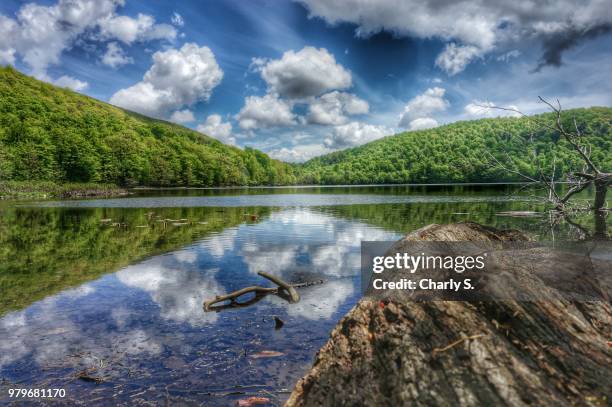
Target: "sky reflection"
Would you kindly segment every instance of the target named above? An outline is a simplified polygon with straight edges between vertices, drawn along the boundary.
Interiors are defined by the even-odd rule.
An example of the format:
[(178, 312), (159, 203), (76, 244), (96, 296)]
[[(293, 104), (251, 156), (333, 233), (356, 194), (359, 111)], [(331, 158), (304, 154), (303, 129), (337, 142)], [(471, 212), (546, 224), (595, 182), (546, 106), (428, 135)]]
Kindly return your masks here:
[[(247, 383), (255, 377), (274, 388), (291, 384), (302, 374), (336, 322), (358, 300), (359, 251), (361, 239), (393, 239), (398, 235), (360, 222), (346, 220), (307, 209), (290, 208), (279, 210), (255, 223), (250, 222), (215, 233), (190, 245), (166, 254), (154, 256), (82, 285), (48, 297), (22, 310), (5, 314), (0, 321), (0, 373), (10, 382), (68, 386), (73, 396), (87, 390), (84, 383), (74, 380), (78, 372), (85, 370), (110, 382), (155, 386), (172, 383), (190, 388), (199, 388), (233, 382)], [(292, 282), (323, 278), (326, 284), (300, 289), (301, 301), (291, 305), (277, 296), (269, 296), (251, 307), (219, 312), (203, 312), (202, 301), (251, 284), (270, 285), (257, 275), (257, 271), (266, 271)], [(271, 349), (287, 354), (277, 360), (255, 360), (248, 357), (249, 353)], [(287, 322), (281, 331), (274, 331), (272, 318), (275, 314)], [(295, 350), (296, 340), (303, 345)]]

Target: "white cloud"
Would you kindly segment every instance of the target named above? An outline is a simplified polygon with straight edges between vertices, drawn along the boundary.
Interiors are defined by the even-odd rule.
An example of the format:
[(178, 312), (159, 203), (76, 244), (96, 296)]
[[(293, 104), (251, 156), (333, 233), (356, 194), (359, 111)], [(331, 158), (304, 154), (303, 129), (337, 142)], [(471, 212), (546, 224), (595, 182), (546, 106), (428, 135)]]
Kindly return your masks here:
[(445, 39), (455, 38), (467, 43), (479, 44), (483, 46), (492, 44), (495, 39), (495, 32), (497, 21), (486, 11), (496, 8), (476, 2), (456, 1), (441, 2), (409, 0), (405, 1), (387, 0), (340, 0), (332, 2), (321, 0), (298, 0), (306, 5), (311, 15), (321, 17), (332, 24), (343, 22), (350, 22), (358, 25), (357, 35), (366, 37), (384, 30), (400, 35), (411, 36), (425, 38), (435, 37)]
[[(483, 101), (474, 101), (468, 104), (464, 107), (464, 111), (467, 116), (472, 117), (520, 117), (521, 115), (516, 111), (509, 110), (499, 109), (497, 105), (491, 102)], [(506, 109), (518, 110), (517, 106), (511, 105), (507, 106), (502, 106)]]
[[(447, 109), (450, 103), (444, 98), (445, 92), (445, 88), (435, 87), (428, 89), (422, 94), (415, 97), (408, 102), (404, 108), (404, 110), (400, 117), (399, 126), (406, 128), (411, 128), (411, 122), (417, 119), (427, 117), (433, 113), (443, 111)], [(427, 122), (419, 122), (422, 124)]]
[(195, 121), (195, 118), (192, 111), (188, 109), (184, 109), (182, 110), (178, 110), (173, 113), (170, 118), (171, 121), (182, 124), (193, 122)]
[(110, 98), (110, 103), (145, 114), (157, 117), (165, 117), (170, 112), (186, 106), (190, 106), (199, 101), (207, 101), (210, 97), (214, 88), (220, 83), (223, 77), (223, 72), (217, 63), (214, 55), (208, 47), (204, 46), (200, 47), (193, 43), (186, 43), (179, 49), (172, 48), (165, 51), (158, 51), (153, 56), (153, 65), (145, 74), (142, 81), (128, 88), (119, 90)]
[[(369, 103), (352, 94), (337, 90), (352, 87), (352, 77), (350, 72), (337, 62), (334, 56), (326, 49), (307, 46), (298, 51), (289, 50), (278, 59), (253, 58), (249, 67), (251, 71), (260, 73), (267, 86), (267, 94), (263, 96), (248, 96), (245, 100), (245, 105), (235, 117), (242, 129), (250, 131), (261, 128), (269, 128), (305, 124), (338, 125), (346, 123), (350, 115), (366, 114), (369, 110)], [(308, 107), (307, 119), (296, 115), (292, 110), (297, 103)], [(275, 154), (302, 156), (301, 152), (295, 152), (288, 149), (275, 150)]]
[(57, 64), (61, 53), (70, 46), (78, 36), (87, 30), (94, 28), (101, 19), (113, 14), (118, 3), (113, 0), (60, 0), (57, 4), (50, 6), (43, 6), (33, 3), (24, 4), (16, 14), (16, 20), (0, 15), (0, 33), (2, 37), (0, 41), (0, 50), (4, 53), (13, 48), (13, 54), (18, 54), (37, 77), (45, 77), (47, 67), (52, 64)]
[(424, 118), (418, 118), (413, 120), (409, 122), (408, 129), (411, 130), (422, 130), (431, 128), (438, 127), (438, 123), (435, 119), (427, 117), (422, 117)]
[(15, 62), (15, 55), (16, 51), (13, 43), (13, 36), (16, 35), (16, 25), (15, 21), (11, 19), (0, 14), (0, 64), (3, 65), (8, 64), (13, 65)]
[(121, 47), (117, 42), (111, 42), (107, 44), (107, 49), (101, 60), (103, 64), (107, 65), (113, 68), (116, 68), (124, 65), (133, 63), (134, 62), (132, 58), (127, 56), (124, 51)]
[[(478, 56), (491, 51), (501, 44), (545, 39), (552, 34), (566, 33), (578, 39), (594, 28), (609, 26), (612, 22), (612, 13), (608, 2), (600, 0), (561, 0), (553, 2), (536, 2), (532, 0), (515, 0), (510, 2), (494, 1), (442, 0), (338, 0), (334, 1), (320, 0), (296, 0), (307, 7), (311, 17), (320, 17), (331, 24), (347, 22), (357, 25), (356, 35), (366, 37), (381, 31), (388, 31), (400, 36), (423, 38), (434, 38), (458, 44), (454, 50), (445, 50), (446, 55), (440, 58), (439, 65), (449, 72), (456, 72)], [(561, 44), (549, 44), (558, 47), (561, 52), (568, 48)]]
[(394, 130), (384, 126), (373, 125), (360, 122), (351, 122), (346, 124), (335, 126), (332, 132), (324, 141), (325, 146), (331, 149), (338, 149), (356, 146), (387, 136), (394, 134)]
[(280, 59), (268, 61), (254, 58), (252, 67), (261, 72), (261, 76), (267, 84), (269, 92), (291, 99), (300, 99), (319, 95), (330, 90), (349, 88), (352, 84), (352, 77), (350, 72), (336, 62), (335, 57), (324, 48), (319, 49), (308, 46), (297, 52), (290, 50), (284, 53)]
[(476, 58), (481, 56), (483, 52), (480, 48), (473, 46), (457, 46), (454, 42), (446, 45), (445, 49), (439, 54), (435, 61), (435, 65), (447, 72), (451, 76), (455, 75), (463, 71), (470, 62)]
[(240, 127), (245, 130), (253, 130), (259, 128), (265, 128), (294, 125), (296, 123), (295, 116), (292, 111), (292, 105), (288, 102), (283, 100), (272, 94), (268, 94), (262, 97), (256, 96), (249, 96), (245, 98), (245, 105), (236, 116)]
[(0, 15), (0, 63), (15, 64), (17, 56), (29, 67), (33, 75), (43, 80), (54, 82), (47, 73), (48, 66), (60, 63), (61, 54), (80, 41), (118, 40), (128, 43), (136, 40), (173, 39), (176, 35), (175, 28), (166, 24), (155, 24), (153, 17), (141, 14), (135, 19), (116, 14), (116, 9), (124, 4), (124, 0), (60, 0), (56, 3), (48, 6), (31, 3), (24, 4), (16, 13), (15, 19)]
[(171, 21), (173, 25), (180, 27), (184, 26), (184, 20), (182, 16), (179, 13), (175, 12), (174, 12), (171, 18)]
[(279, 160), (287, 162), (303, 162), (315, 157), (328, 153), (332, 151), (320, 143), (310, 144), (299, 145), (292, 148), (287, 148), (285, 147), (269, 151), (268, 155)]
[(53, 83), (58, 86), (67, 88), (71, 89), (75, 91), (82, 91), (88, 87), (88, 83), (74, 78), (69, 76), (64, 75), (59, 78), (55, 80), (47, 80)]
[(352, 94), (343, 92), (334, 91), (325, 94), (311, 102), (309, 106), (308, 121), (313, 124), (330, 125), (337, 125), (346, 123), (348, 119), (347, 115), (352, 115), (365, 114), (369, 112), (369, 104), (365, 101)]
[(232, 127), (231, 123), (227, 122), (223, 122), (221, 116), (217, 114), (213, 114), (208, 116), (205, 122), (197, 126), (197, 131), (209, 136), (213, 137), (219, 140), (224, 143), (232, 145), (236, 145), (236, 139), (232, 135)]
[(168, 40), (175, 40), (177, 33), (175, 28), (167, 24), (156, 24), (155, 20), (152, 16), (138, 13), (137, 18), (132, 18), (128, 16), (111, 16), (104, 19), (100, 22), (100, 30), (103, 38), (116, 39), (128, 45), (136, 41), (142, 41), (163, 39)]
[(11, 48), (9, 48), (4, 50), (0, 50), (0, 65), (13, 65), (15, 62), (15, 49)]

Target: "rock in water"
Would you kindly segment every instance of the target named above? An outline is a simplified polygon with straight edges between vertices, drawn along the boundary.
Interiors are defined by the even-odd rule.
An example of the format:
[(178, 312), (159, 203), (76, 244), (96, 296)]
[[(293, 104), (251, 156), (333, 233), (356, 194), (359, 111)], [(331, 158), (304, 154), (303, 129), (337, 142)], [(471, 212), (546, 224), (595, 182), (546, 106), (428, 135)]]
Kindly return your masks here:
[[(312, 368), (296, 385), (287, 402), (287, 406), (377, 405), (456, 406), (509, 405), (606, 405), (612, 398), (612, 353), (608, 344), (612, 335), (612, 308), (609, 302), (571, 302), (560, 297), (554, 300), (525, 302), (509, 301), (485, 302), (435, 301), (390, 301), (382, 306), (380, 301), (363, 299), (338, 323), (327, 342), (319, 352)], [(528, 239), (518, 231), (502, 231), (471, 223), (431, 225), (409, 234), (402, 241), (517, 241)]]

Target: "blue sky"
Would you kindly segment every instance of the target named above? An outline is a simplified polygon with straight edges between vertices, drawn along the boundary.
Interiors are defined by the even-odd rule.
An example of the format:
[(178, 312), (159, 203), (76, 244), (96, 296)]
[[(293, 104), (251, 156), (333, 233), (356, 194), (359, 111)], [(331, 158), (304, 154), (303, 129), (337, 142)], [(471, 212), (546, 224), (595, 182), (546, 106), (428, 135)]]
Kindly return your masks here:
[(359, 145), (396, 132), (433, 127), (452, 121), (494, 116), (505, 113), (485, 106), (515, 107), (529, 114), (545, 110), (536, 97), (559, 98), (565, 108), (612, 104), (612, 87), (608, 77), (612, 63), (612, 10), (603, 0), (561, 0), (553, 4), (519, 0), (505, 6), (484, 1), (305, 0), (293, 1), (198, 1), (76, 0), (22, 1), (4, 0), (0, 5), (0, 64), (11, 64), (30, 75), (145, 114), (181, 123), (231, 144), (259, 148), (282, 160), (299, 161), (335, 150)]

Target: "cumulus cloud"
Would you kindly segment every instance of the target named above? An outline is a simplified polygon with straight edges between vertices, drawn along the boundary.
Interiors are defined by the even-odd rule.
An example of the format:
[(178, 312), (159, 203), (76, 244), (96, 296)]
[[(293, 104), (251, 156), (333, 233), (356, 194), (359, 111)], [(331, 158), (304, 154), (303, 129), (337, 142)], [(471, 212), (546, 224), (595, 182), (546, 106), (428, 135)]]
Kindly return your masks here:
[(324, 0), (296, 0), (305, 6), (312, 17), (319, 17), (331, 24), (347, 22), (357, 25), (356, 35), (366, 37), (384, 30), (396, 35), (423, 38), (436, 38), (457, 44), (453, 50), (445, 50), (446, 55), (440, 59), (439, 66), (444, 69), (448, 65), (455, 74), (477, 56), (489, 52), (504, 43), (546, 39), (551, 32), (559, 34), (553, 38), (565, 38), (544, 43), (544, 55), (541, 61), (543, 65), (560, 63), (560, 56), (562, 52), (584, 39), (599, 35), (608, 30), (612, 21), (612, 13), (608, 3), (600, 0), (563, 0), (545, 3), (528, 0), (516, 0), (511, 2), (458, 0), (408, 0), (404, 1), (388, 0), (339, 0), (331, 2)]
[(454, 42), (446, 45), (445, 49), (439, 54), (435, 61), (435, 65), (445, 71), (451, 76), (455, 75), (463, 71), (468, 64), (474, 59), (481, 56), (483, 52), (480, 48), (473, 46), (457, 46)]
[(287, 148), (285, 147), (269, 151), (268, 154), (272, 157), (285, 162), (303, 162), (315, 157), (328, 153), (332, 151), (320, 143), (316, 143), (314, 144), (309, 144), (299, 145), (292, 148)]
[(110, 16), (100, 21), (100, 29), (102, 37), (116, 39), (128, 45), (136, 41), (142, 41), (162, 39), (169, 40), (175, 39), (177, 34), (175, 28), (167, 24), (156, 24), (155, 20), (152, 16), (139, 13), (135, 19), (128, 16)]
[(197, 126), (197, 131), (198, 131), (204, 134), (215, 138), (226, 144), (236, 145), (236, 139), (232, 135), (232, 127), (231, 123), (227, 122), (223, 122), (221, 116), (217, 114), (213, 114), (208, 116), (204, 123)]
[(192, 111), (188, 109), (184, 109), (182, 110), (178, 110), (173, 113), (170, 118), (171, 121), (182, 124), (189, 123), (195, 121), (195, 118)]
[(18, 56), (29, 67), (34, 75), (43, 80), (52, 81), (47, 72), (48, 66), (60, 63), (60, 55), (80, 40), (100, 41), (115, 40), (130, 43), (136, 40), (171, 39), (175, 37), (176, 33), (173, 27), (165, 24), (155, 24), (153, 17), (141, 14), (136, 19), (116, 14), (116, 9), (124, 4), (123, 0), (60, 0), (55, 4), (46, 6), (30, 3), (25, 4), (17, 12), (15, 18), (0, 15), (0, 62), (14, 64)]
[(267, 94), (261, 97), (257, 96), (248, 96), (245, 100), (245, 105), (235, 117), (238, 121), (241, 128), (245, 130), (252, 130), (260, 128), (266, 128), (292, 125), (296, 123), (296, 118), (293, 112), (291, 103), (281, 99), (277, 95), (271, 94)]
[(66, 75), (64, 75), (55, 80), (47, 80), (53, 83), (58, 86), (67, 88), (71, 89), (75, 91), (82, 91), (88, 87), (88, 83)]
[(18, 11), (15, 19), (0, 15), (0, 32), (2, 39), (0, 39), (0, 52), (18, 54), (31, 69), (34, 74), (39, 77), (45, 76), (47, 67), (52, 64), (57, 64), (61, 53), (72, 44), (75, 39), (86, 30), (95, 27), (100, 20), (114, 13), (117, 3), (113, 0), (71, 0), (60, 0), (57, 4), (50, 6), (43, 6), (33, 3), (24, 4)]
[(352, 94), (338, 91), (334, 91), (325, 94), (311, 102), (309, 106), (309, 110), (307, 119), (309, 123), (325, 125), (339, 125), (348, 122), (348, 115), (352, 115), (365, 114), (369, 112), (369, 103)]
[[(450, 103), (444, 98), (445, 92), (445, 88), (435, 87), (428, 89), (422, 94), (415, 97), (408, 102), (404, 108), (404, 110), (400, 117), (399, 126), (401, 127), (413, 129), (412, 125), (417, 126), (425, 124), (432, 124), (432, 119), (428, 117), (433, 113), (443, 111), (447, 109)], [(422, 120), (418, 122), (411, 123), (420, 118), (425, 118), (430, 119), (427, 121)]]
[(521, 117), (520, 113), (517, 112), (518, 108), (514, 105), (504, 106), (505, 109), (513, 109), (511, 110), (507, 110), (499, 109), (497, 105), (492, 102), (484, 101), (474, 101), (464, 106), (464, 112), (467, 116), (475, 118), (486, 117)]
[(107, 49), (101, 60), (103, 64), (107, 65), (113, 68), (116, 68), (124, 65), (133, 63), (134, 62), (132, 58), (127, 56), (124, 51), (121, 47), (117, 42), (111, 42), (107, 44)]
[(427, 117), (423, 117), (425, 118), (418, 118), (413, 120), (409, 122), (408, 127), (409, 130), (421, 130), (438, 127), (438, 123), (435, 119)]
[[(304, 124), (339, 125), (348, 122), (348, 116), (369, 113), (369, 104), (355, 95), (339, 91), (352, 86), (352, 74), (337, 62), (334, 56), (326, 49), (307, 46), (298, 51), (289, 50), (278, 59), (253, 58), (249, 68), (252, 72), (258, 72), (266, 84), (266, 96), (248, 96), (245, 100), (245, 105), (235, 117), (242, 129), (251, 131), (260, 128), (268, 128)], [(308, 107), (307, 117), (296, 115), (292, 109), (297, 105)], [(291, 155), (295, 152), (282, 148), (274, 153), (285, 156)]]
[(275, 93), (283, 97), (291, 99), (298, 99), (316, 96), (328, 91), (336, 89), (345, 89), (351, 86), (352, 82), (351, 73), (341, 65), (336, 62), (335, 57), (324, 48), (319, 49), (308, 46), (299, 51), (290, 50), (284, 53), (280, 59), (267, 61), (260, 59), (253, 59), (252, 68), (260, 71), (262, 77), (267, 84), (270, 93)]
[(331, 134), (326, 137), (323, 144), (330, 149), (338, 149), (351, 147), (369, 142), (394, 133), (394, 130), (384, 126), (374, 125), (361, 122), (351, 122), (343, 125), (335, 126)]
[(214, 88), (220, 83), (223, 77), (223, 72), (219, 66), (212, 51), (206, 46), (201, 47), (194, 43), (186, 43), (179, 49), (172, 48), (164, 51), (158, 51), (153, 56), (153, 64), (145, 74), (142, 81), (128, 88), (119, 90), (110, 98), (110, 103), (141, 113), (157, 117), (165, 117), (170, 112), (195, 103), (199, 101), (207, 101), (210, 97)]

